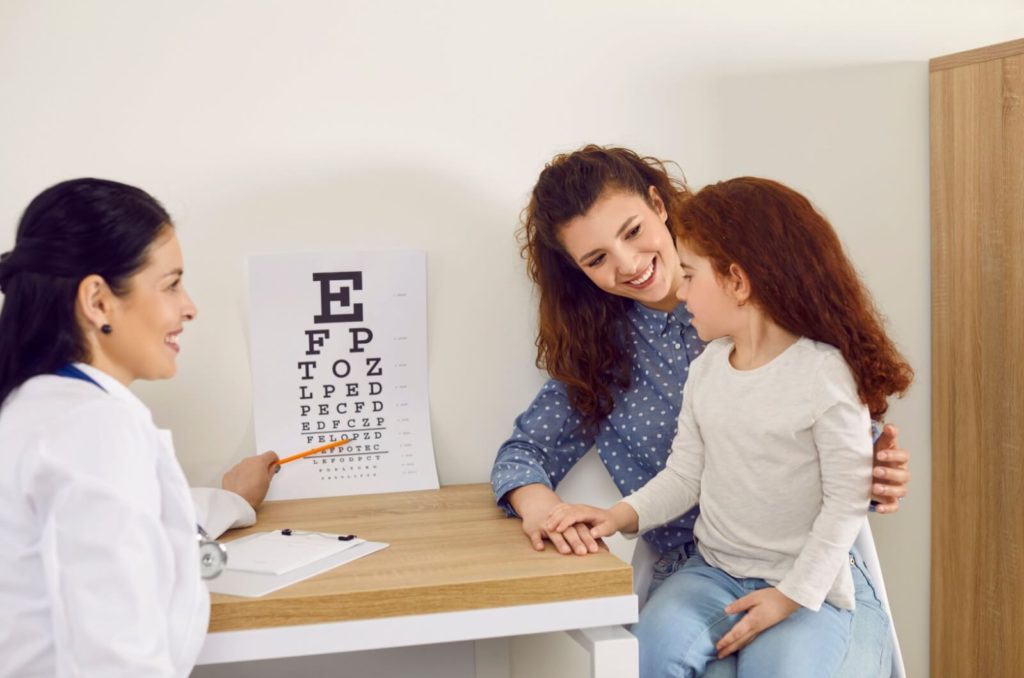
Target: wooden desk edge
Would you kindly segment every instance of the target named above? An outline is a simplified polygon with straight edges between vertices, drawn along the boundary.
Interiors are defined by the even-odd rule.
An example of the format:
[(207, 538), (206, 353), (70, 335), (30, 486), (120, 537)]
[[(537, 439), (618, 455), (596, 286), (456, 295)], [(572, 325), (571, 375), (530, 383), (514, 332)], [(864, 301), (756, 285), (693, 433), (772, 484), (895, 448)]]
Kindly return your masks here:
[(629, 595), (633, 594), (631, 569), (624, 563), (623, 568), (596, 573), (551, 575), (512, 580), (436, 585), (397, 589), (389, 592), (369, 591), (270, 599), (253, 599), (224, 596), (213, 604), (209, 632), (216, 632), (358, 620), (483, 609)]
[[(409, 518), (403, 511), (422, 513), (416, 505), (422, 502), (472, 521), (473, 528), (485, 532), (491, 544), (481, 542), (479, 549), (499, 548), (498, 558), (528, 556), (523, 571), (508, 575), (508, 566), (489, 571), (484, 558), (480, 560), (485, 571), (463, 581), (453, 581), (451, 576), (432, 578), (427, 572), (420, 583), (415, 568), (404, 564), (405, 573), (393, 587), (379, 581), (361, 589), (331, 584), (330, 578), (339, 579), (375, 563), (373, 567), (388, 571), (399, 551), (394, 543), (386, 550), (265, 597), (249, 598), (213, 594), (209, 631), (217, 632), (373, 619), (632, 595), (632, 568), (610, 553), (581, 557), (533, 553), (517, 527), (496, 510), (487, 484), (450, 486), (427, 492), (312, 500), (306, 506), (315, 508), (317, 517), (332, 503), (340, 507), (343, 514), (357, 506), (361, 513), (381, 501), (390, 509), (386, 512), (373, 512), (369, 520), (379, 521), (382, 530), (392, 523), (404, 526)], [(300, 503), (271, 505), (252, 530), (277, 529), (292, 509), (300, 509)], [(308, 586), (320, 578), (317, 588)], [(311, 529), (329, 529), (324, 524)], [(502, 568), (506, 574), (494, 574)]]

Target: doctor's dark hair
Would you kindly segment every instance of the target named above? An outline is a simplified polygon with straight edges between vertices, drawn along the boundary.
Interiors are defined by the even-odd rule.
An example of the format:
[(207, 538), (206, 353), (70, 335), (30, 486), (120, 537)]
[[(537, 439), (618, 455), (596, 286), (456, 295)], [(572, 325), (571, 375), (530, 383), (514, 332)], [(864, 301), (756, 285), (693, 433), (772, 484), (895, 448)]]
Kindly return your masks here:
[(671, 174), (665, 162), (624, 148), (587, 145), (573, 152), (555, 156), (541, 172), (522, 216), (521, 250), (538, 294), (539, 310), (536, 364), (565, 385), (571, 406), (580, 414), (581, 429), (591, 434), (614, 408), (617, 392), (628, 388), (632, 379), (628, 345), (631, 341), (626, 315), (634, 302), (599, 289), (570, 257), (559, 238), (562, 230), (571, 219), (584, 215), (606, 192), (617, 191), (640, 196), (653, 208), (652, 187), (668, 212), (668, 231), (673, 232), (679, 203), (690, 194), (683, 179)]
[(0, 290), (3, 294), (3, 305), (0, 311), (0, 405), (15, 388), (34, 376), (53, 372), (69, 362), (88, 360), (84, 336), (76, 318), (76, 297), (81, 280), (92, 274), (100, 275), (116, 296), (129, 292), (128, 279), (145, 265), (150, 245), (172, 224), (166, 211), (152, 196), (135, 187), (108, 180), (83, 178), (65, 181), (43, 191), (27, 206), (18, 226), (14, 249), (0, 256)]

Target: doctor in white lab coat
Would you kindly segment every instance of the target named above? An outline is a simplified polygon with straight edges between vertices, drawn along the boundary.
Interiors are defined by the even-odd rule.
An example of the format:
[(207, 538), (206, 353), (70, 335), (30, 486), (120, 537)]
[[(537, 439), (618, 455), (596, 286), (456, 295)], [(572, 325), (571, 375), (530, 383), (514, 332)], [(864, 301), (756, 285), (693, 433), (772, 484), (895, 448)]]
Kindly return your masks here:
[(251, 522), (276, 466), (273, 452), (248, 459), (224, 476), (225, 490), (197, 490), (193, 499), (174, 452), (169, 433), (156, 429), (148, 408), (127, 389), (135, 379), (165, 379), (175, 374), (180, 335), (197, 310), (182, 286), (183, 265), (180, 247), (168, 215), (152, 197), (137, 188), (109, 181), (82, 179), (60, 183), (34, 198), (21, 219), (14, 249), (0, 257), (0, 467), (0, 676), (188, 676), (207, 630), (210, 597), (200, 576), (196, 524), (200, 516), (211, 534)]

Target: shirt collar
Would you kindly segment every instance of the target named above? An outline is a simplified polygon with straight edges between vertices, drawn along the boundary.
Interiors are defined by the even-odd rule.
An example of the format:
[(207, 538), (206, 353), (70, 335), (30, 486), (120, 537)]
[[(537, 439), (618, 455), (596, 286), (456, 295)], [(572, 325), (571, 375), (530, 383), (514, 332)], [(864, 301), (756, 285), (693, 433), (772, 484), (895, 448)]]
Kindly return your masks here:
[(74, 362), (74, 366), (81, 370), (94, 380), (109, 394), (128, 405), (133, 410), (145, 416), (148, 420), (152, 420), (152, 415), (148, 407), (134, 394), (125, 386), (108, 374), (97, 368), (81, 362)]
[(634, 312), (644, 327), (652, 333), (661, 336), (674, 324), (680, 325), (685, 328), (690, 326), (692, 318), (684, 303), (679, 303), (673, 311), (667, 312), (652, 309), (638, 302), (634, 302)]

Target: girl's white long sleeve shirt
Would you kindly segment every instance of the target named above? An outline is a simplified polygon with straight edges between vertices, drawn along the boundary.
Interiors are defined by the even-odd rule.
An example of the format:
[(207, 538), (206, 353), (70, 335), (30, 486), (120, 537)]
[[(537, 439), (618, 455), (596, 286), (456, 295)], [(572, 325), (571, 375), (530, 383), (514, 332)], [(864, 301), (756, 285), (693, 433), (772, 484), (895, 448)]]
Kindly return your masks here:
[(840, 608), (854, 609), (854, 590), (848, 554), (868, 511), (872, 468), (872, 448), (869, 409), (861, 402), (851, 371), (837, 348), (802, 337), (769, 363), (753, 370), (738, 371), (728, 361), (734, 345), (730, 339), (715, 340), (691, 366), (684, 392), (678, 430), (665, 469), (643, 487), (623, 500), (638, 512), (640, 533), (677, 518), (699, 502), (700, 512), (694, 531), (700, 552), (709, 563), (737, 578), (762, 578), (802, 606), (817, 611), (824, 600)]

